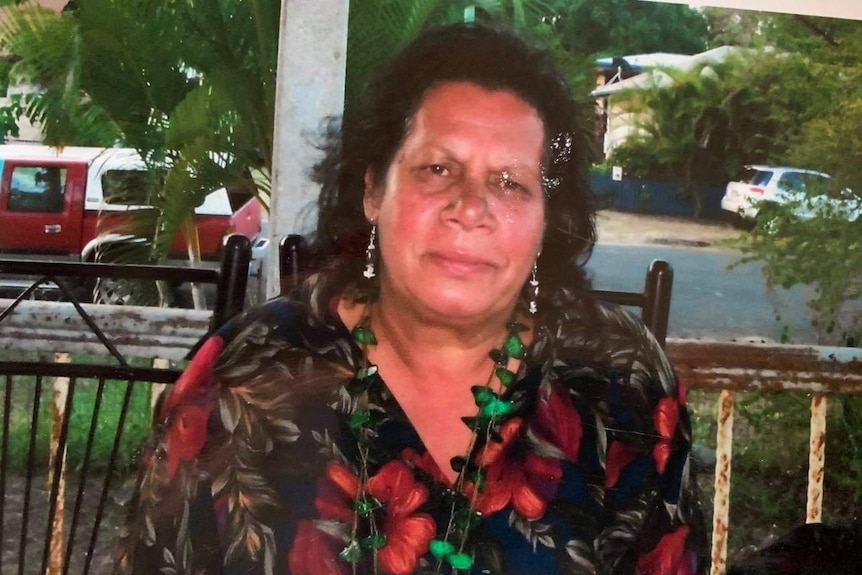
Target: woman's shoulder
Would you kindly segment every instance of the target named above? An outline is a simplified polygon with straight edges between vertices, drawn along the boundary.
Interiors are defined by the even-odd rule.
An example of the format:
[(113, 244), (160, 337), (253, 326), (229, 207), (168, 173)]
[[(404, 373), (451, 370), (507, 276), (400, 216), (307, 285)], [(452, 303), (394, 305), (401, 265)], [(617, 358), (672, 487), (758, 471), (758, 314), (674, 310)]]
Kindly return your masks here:
[(289, 357), (296, 361), (302, 361), (308, 358), (340, 364), (352, 364), (355, 354), (350, 333), (340, 318), (337, 309), (340, 293), (333, 293), (322, 277), (312, 276), (291, 292), (254, 307), (227, 323), (214, 335), (224, 343), (215, 371), (223, 378), (230, 378), (236, 369), (241, 374), (246, 373), (250, 365), (260, 363), (262, 368), (279, 368), (281, 363)]
[(603, 378), (613, 378), (622, 380), (628, 385), (652, 388), (641, 390), (651, 397), (663, 395), (676, 396), (678, 392), (675, 374), (662, 348), (641, 320), (625, 307), (598, 300), (588, 293), (577, 294), (570, 292), (556, 299), (544, 325), (548, 349), (546, 353), (559, 367), (566, 366), (587, 369)]
[(253, 379), (259, 387), (264, 380), (282, 381), (285, 377), (303, 370), (309, 363), (350, 364), (353, 360), (350, 334), (327, 302), (328, 296), (324, 286), (313, 277), (289, 294), (283, 295), (251, 308), (228, 321), (209, 337), (198, 350), (172, 390), (163, 408), (169, 409), (196, 396), (217, 396), (219, 388), (229, 388), (242, 385)]
[(589, 291), (562, 291), (551, 303), (551, 309), (545, 316), (544, 325), (553, 335), (555, 349), (589, 350), (598, 358), (626, 347), (643, 348), (660, 348), (658, 343), (646, 327), (642, 320), (625, 307), (598, 299)]
[(293, 290), (250, 308), (228, 321), (213, 334), (227, 342), (247, 332), (250, 326), (258, 326), (259, 330), (264, 329), (274, 337), (293, 343), (299, 343), (301, 328), (306, 325), (331, 328), (339, 323), (337, 315), (332, 311), (329, 300), (333, 297), (324, 280), (317, 276), (312, 276)]
[(583, 297), (573, 297), (560, 303), (544, 325), (548, 350), (542, 358), (555, 396), (567, 398), (581, 413), (601, 418), (617, 437), (624, 435), (626, 444), (649, 450), (657, 442), (662, 445), (658, 454), (662, 470), (668, 457), (665, 450), (671, 437), (680, 432), (689, 442), (690, 433), (685, 415), (686, 393), (661, 347), (639, 318), (625, 308), (593, 299), (587, 294)]
[(268, 419), (288, 420), (298, 407), (321, 397), (328, 397), (352, 373), (355, 353), (349, 333), (337, 318), (316, 303), (313, 286), (304, 286), (292, 294), (274, 299), (252, 308), (226, 323), (202, 345), (158, 409), (162, 429), (167, 435), (190, 434), (196, 438), (195, 446), (179, 451), (186, 460), (197, 455), (210, 428), (207, 422), (211, 414), (218, 412), (222, 425), (234, 429), (249, 408), (258, 409)]

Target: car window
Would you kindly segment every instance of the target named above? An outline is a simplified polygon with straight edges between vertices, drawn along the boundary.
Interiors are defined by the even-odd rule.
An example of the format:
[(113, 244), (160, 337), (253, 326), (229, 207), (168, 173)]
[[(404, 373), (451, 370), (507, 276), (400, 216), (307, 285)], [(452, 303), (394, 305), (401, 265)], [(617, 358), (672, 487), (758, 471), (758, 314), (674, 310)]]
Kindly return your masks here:
[(815, 195), (825, 195), (829, 197), (838, 198), (840, 195), (840, 191), (832, 181), (831, 178), (817, 174), (804, 174), (804, 177), (808, 191)]
[(114, 170), (105, 171), (101, 177), (104, 201), (109, 204), (117, 205), (140, 206), (152, 204), (153, 196), (158, 190), (157, 179), (161, 176), (144, 170)]
[(806, 175), (798, 172), (785, 172), (780, 178), (777, 185), (780, 190), (796, 193), (805, 193), (807, 189), (804, 177)]
[(767, 186), (772, 177), (773, 172), (768, 170), (759, 170), (748, 168), (744, 172), (740, 180), (741, 181), (747, 184), (757, 186)]
[(38, 212), (57, 213), (63, 211), (65, 204), (66, 176), (67, 172), (65, 168), (50, 166), (16, 166), (12, 172), (8, 210), (18, 212)]

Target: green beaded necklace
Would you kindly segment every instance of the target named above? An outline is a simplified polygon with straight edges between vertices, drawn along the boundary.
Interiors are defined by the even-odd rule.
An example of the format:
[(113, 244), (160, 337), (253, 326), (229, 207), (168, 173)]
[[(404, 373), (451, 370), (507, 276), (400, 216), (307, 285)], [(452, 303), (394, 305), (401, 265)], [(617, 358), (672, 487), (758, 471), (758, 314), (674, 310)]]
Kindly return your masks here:
[[(451, 491), (452, 498), (448, 523), (443, 538), (430, 541), (429, 550), (437, 562), (433, 573), (440, 573), (444, 563), (455, 573), (469, 571), (473, 565), (474, 558), (467, 548), (469, 537), (481, 518), (481, 514), (475, 509), (477, 497), (485, 486), (485, 470), (469, 460), (478, 439), (483, 436), (486, 443), (494, 440), (495, 431), (502, 420), (514, 410), (513, 402), (503, 398), (491, 388), (494, 380), (498, 380), (504, 390), (515, 381), (516, 373), (507, 368), (510, 358), (523, 359), (527, 349), (520, 335), (529, 328), (514, 320), (507, 324), (508, 332), (503, 346), (490, 352), (494, 367), (486, 383), (471, 388), (478, 410), (475, 416), (461, 418), (472, 431), (472, 439), (464, 456), (453, 458), (452, 464), (458, 475)], [(353, 387), (359, 390), (357, 407), (350, 416), (349, 425), (357, 440), (360, 463), (359, 481), (361, 487), (354, 504), (354, 516), (349, 544), (339, 553), (342, 559), (353, 565), (355, 573), (361, 559), (371, 553), (375, 574), (377, 570), (377, 552), (386, 545), (386, 535), (380, 532), (373, 513), (384, 505), (369, 494), (365, 487), (369, 479), (368, 466), (368, 445), (375, 432), (375, 423), (368, 408), (368, 388), (380, 378), (377, 367), (368, 360), (368, 349), (378, 343), (366, 316), (352, 331), (353, 337), (362, 350), (362, 361), (356, 374)], [(463, 491), (468, 480), (475, 486), (472, 496), (468, 498)], [(367, 530), (361, 530), (363, 522), (367, 522)], [(360, 537), (360, 531), (367, 534)]]

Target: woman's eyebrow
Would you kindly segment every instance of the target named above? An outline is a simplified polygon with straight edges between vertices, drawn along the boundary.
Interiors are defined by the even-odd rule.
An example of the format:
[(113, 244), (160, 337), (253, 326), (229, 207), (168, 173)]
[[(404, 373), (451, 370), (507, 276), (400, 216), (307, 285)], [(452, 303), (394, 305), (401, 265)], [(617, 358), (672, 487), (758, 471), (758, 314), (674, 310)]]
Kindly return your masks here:
[(541, 166), (535, 169), (523, 163), (517, 163), (513, 164), (508, 164), (491, 170), (493, 173), (504, 174), (520, 177), (528, 176), (538, 178), (541, 173)]

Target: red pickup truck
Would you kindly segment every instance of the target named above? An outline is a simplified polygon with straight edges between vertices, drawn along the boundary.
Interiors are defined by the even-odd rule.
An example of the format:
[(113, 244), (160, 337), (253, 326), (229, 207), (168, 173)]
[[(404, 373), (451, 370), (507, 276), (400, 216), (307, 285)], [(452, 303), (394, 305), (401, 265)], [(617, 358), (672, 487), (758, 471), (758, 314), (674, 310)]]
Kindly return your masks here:
[[(112, 243), (130, 241), (130, 236), (115, 232), (100, 232), (97, 228), (98, 219), (116, 215), (122, 219), (123, 214), (142, 207), (113, 201), (115, 188), (139, 181), (143, 184), (146, 175), (144, 163), (135, 149), (120, 148), (68, 147), (60, 149), (39, 145), (0, 145), (0, 257), (70, 259), (81, 261), (94, 261), (98, 249)], [(257, 199), (251, 198), (234, 211), (227, 190), (220, 188), (210, 193), (202, 204), (195, 209), (202, 259), (217, 261), (224, 236), (229, 233), (240, 233), (249, 237), (258, 248), (265, 240), (256, 241), (260, 233), (263, 208)], [(179, 254), (185, 254), (184, 239), (178, 235), (172, 248)]]

